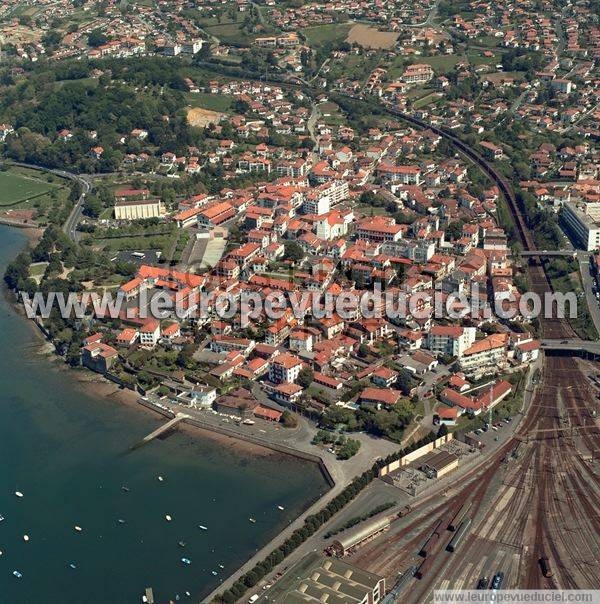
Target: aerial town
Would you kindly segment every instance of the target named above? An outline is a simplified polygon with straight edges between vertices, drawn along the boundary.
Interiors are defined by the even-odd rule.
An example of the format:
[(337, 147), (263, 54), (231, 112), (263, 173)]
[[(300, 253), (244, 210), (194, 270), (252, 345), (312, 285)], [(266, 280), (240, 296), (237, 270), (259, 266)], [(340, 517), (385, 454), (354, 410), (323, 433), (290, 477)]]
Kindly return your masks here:
[[(445, 0), (311, 3), (235, 0), (207, 1), (5, 0), (0, 15), (0, 223), (36, 233), (7, 267), (4, 280), (25, 309), (34, 295), (68, 291), (85, 304), (83, 316), (61, 316), (58, 310), (30, 317), (73, 372), (91, 371), (127, 391), (171, 429), (180, 422), (317, 463), (331, 488), (268, 540), (258, 541), (256, 553), (218, 581), (195, 568), (199, 602), (429, 603), (435, 590), (600, 589), (597, 404), (600, 397), (600, 129), (600, 27), (596, 2)], [(239, 300), (282, 297), (277, 317), (263, 307), (247, 316), (223, 312), (217, 299)], [(531, 294), (569, 296), (577, 311), (560, 317), (532, 313)], [(369, 308), (338, 309), (347, 298), (372, 298)], [(148, 316), (149, 299), (169, 302), (161, 316)], [(98, 301), (109, 296), (121, 303), (116, 313)], [(164, 603), (148, 589), (143, 601)], [(396, 302), (411, 299), (399, 312)]]

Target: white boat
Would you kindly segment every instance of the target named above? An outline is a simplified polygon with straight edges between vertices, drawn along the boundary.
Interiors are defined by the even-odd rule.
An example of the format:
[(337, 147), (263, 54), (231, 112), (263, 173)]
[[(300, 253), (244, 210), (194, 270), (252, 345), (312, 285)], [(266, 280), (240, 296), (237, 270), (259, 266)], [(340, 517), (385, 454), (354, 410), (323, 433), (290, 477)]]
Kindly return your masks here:
[(217, 572), (213, 570), (212, 572), (211, 570), (211, 574), (214, 576), (216, 576), (218, 573)]
[(22, 498), (24, 496), (22, 492), (18, 491), (15, 491), (14, 495), (20, 498)]
[(187, 558), (183, 557), (185, 558), (181, 558), (181, 562), (187, 565), (189, 565), (191, 564), (191, 560)]
[(198, 528), (200, 528), (200, 529), (205, 531), (208, 530), (206, 526), (201, 525), (200, 524)]
[(78, 532), (82, 532), (83, 528), (77, 525), (75, 525), (74, 530)]
[(284, 511), (285, 508), (283, 506), (279, 505), (277, 507), (280, 511)]
[(15, 576), (17, 578), (21, 578), (22, 576), (22, 575), (19, 571), (15, 570), (13, 572), (13, 576)]
[(71, 569), (76, 569), (77, 567), (74, 563), (70, 563), (69, 565)]
[(125, 520), (123, 519), (118, 519), (118, 523), (121, 524), (125, 524)]
[(245, 419), (242, 423), (242, 424), (247, 425), (254, 425), (255, 423), (254, 421), (249, 419)]
[(165, 514), (165, 517), (166, 521), (170, 522), (172, 519), (172, 517), (171, 516), (167, 514), (166, 516)]
[(220, 569), (224, 569), (224, 565), (220, 564), (218, 565)]
[(159, 475), (158, 478), (159, 481), (162, 482), (164, 480), (162, 476)]
[(0, 515), (0, 522), (4, 521), (5, 517), (4, 519), (4, 516)]
[(26, 543), (27, 542), (29, 541), (29, 537), (26, 533), (23, 537), (23, 539)]
[(253, 518), (249, 518), (249, 521), (252, 523), (256, 523), (256, 520)]

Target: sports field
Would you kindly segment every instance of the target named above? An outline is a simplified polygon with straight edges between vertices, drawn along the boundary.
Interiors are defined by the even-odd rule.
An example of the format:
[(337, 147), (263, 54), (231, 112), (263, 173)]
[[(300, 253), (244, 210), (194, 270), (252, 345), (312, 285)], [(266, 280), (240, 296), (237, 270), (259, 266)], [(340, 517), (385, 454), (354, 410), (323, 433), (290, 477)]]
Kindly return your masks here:
[(33, 197), (39, 196), (48, 192), (56, 186), (47, 182), (12, 172), (0, 172), (0, 207), (5, 206), (14, 206)]

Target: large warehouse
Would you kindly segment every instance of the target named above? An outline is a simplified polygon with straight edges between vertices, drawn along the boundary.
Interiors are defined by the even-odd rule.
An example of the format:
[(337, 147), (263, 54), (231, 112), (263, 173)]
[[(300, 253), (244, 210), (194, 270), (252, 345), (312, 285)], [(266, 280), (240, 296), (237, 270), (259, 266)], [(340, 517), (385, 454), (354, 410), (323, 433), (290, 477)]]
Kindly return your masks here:
[(390, 527), (390, 520), (388, 516), (370, 520), (360, 524), (356, 527), (350, 530), (344, 531), (340, 537), (332, 543), (332, 550), (339, 556), (344, 556), (348, 554), (351, 549), (358, 547), (366, 542), (371, 540), (386, 530)]
[(256, 604), (303, 604), (307, 603), (348, 604), (378, 604), (385, 595), (385, 578), (368, 572), (335, 558), (329, 558), (313, 552), (292, 566), (261, 598), (256, 600)]
[(459, 458), (455, 455), (446, 451), (440, 450), (442, 451), (434, 451), (425, 456), (421, 461), (420, 469), (426, 474), (431, 474), (434, 478), (439, 478), (458, 467)]

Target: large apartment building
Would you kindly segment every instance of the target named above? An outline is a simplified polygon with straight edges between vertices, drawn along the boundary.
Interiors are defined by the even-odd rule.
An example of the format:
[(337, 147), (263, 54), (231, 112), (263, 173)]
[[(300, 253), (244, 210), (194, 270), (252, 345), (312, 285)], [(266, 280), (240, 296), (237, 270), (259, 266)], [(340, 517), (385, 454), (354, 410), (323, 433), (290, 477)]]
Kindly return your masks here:
[(563, 206), (561, 217), (563, 221), (578, 244), (586, 250), (591, 251), (600, 248), (600, 202), (591, 203), (578, 205), (571, 202), (566, 202)]
[(508, 338), (507, 334), (493, 334), (483, 339), (475, 342), (468, 348), (464, 352), (460, 359), (460, 365), (462, 370), (468, 375), (479, 377), (487, 373), (492, 373), (501, 368), (506, 364)]
[(427, 346), (432, 352), (454, 356), (460, 358), (475, 340), (476, 332), (476, 328), (470, 327), (435, 325), (430, 330), (427, 337)]

